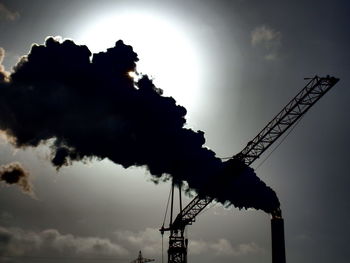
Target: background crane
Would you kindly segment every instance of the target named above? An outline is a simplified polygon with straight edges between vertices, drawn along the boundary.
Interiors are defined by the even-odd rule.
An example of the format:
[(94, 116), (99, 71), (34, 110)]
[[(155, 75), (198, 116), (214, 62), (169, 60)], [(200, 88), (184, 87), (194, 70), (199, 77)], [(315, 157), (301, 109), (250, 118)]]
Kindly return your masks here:
[(151, 259), (143, 258), (142, 253), (143, 252), (139, 251), (138, 257), (134, 260), (129, 263), (143, 263), (155, 261), (155, 259)]
[[(309, 79), (308, 83), (257, 135), (254, 139), (250, 141), (244, 149), (232, 157), (228, 162), (233, 161), (242, 162), (249, 166), (257, 159), (281, 136), (291, 127), (325, 94), (340, 80), (331, 76), (322, 77), (316, 76)], [(212, 197), (197, 196), (182, 210), (181, 189), (179, 189), (180, 212), (173, 221), (174, 183), (171, 190), (171, 211), (169, 227), (164, 227), (164, 223), (160, 230), (162, 234), (166, 231), (170, 231), (168, 255), (168, 263), (187, 263), (187, 251), (188, 241), (184, 236), (185, 227), (192, 224), (197, 216), (207, 205), (213, 201)], [(272, 262), (285, 262), (284, 241), (284, 229), (282, 215), (280, 210), (272, 212)], [(279, 241), (283, 240), (283, 244)]]

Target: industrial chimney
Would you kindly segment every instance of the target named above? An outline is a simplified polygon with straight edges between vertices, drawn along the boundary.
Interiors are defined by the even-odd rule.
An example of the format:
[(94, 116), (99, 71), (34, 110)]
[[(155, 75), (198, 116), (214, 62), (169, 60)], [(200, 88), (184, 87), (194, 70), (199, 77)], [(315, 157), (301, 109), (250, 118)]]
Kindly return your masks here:
[(284, 230), (284, 221), (282, 217), (281, 210), (279, 210), (273, 213), (272, 212), (271, 224), (271, 228), (272, 250), (272, 263), (286, 263), (285, 247)]

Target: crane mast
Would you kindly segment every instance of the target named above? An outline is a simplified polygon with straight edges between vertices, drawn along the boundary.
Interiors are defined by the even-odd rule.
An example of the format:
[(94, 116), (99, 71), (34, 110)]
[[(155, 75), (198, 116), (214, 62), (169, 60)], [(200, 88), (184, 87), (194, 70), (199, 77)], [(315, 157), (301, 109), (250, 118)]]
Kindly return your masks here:
[[(250, 141), (244, 149), (232, 157), (241, 161), (249, 166), (257, 159), (282, 135), (299, 119), (325, 94), (340, 80), (331, 76), (322, 77), (314, 76), (309, 82), (256, 136), (253, 140)], [(187, 239), (184, 238), (184, 231), (186, 226), (192, 224), (197, 216), (208, 204), (212, 202), (214, 198), (210, 197), (205, 197), (197, 195), (186, 207), (183, 207), (173, 222), (172, 219), (168, 228), (162, 227), (160, 230), (162, 234), (166, 231), (170, 231), (168, 255), (168, 263), (187, 263)], [(280, 211), (275, 211), (276, 215), (280, 214)]]

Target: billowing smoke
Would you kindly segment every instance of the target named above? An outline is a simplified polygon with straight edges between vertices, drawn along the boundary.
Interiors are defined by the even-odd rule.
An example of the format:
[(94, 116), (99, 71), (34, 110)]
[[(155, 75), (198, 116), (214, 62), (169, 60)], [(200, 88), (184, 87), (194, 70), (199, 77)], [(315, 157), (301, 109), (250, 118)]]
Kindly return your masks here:
[(23, 167), (18, 162), (14, 162), (9, 164), (3, 165), (0, 166), (0, 181), (5, 183), (8, 185), (13, 185), (15, 184), (19, 186), (23, 192), (32, 196), (33, 197), (35, 196), (33, 190), (32, 186), (29, 180), (29, 173), (23, 169)]
[[(240, 208), (247, 208), (251, 207), (269, 212), (279, 207), (279, 202), (273, 190), (265, 185), (249, 167), (238, 163), (232, 166), (232, 161), (224, 163), (213, 152), (204, 146), (205, 140), (203, 131), (195, 131), (184, 127), (186, 111), (184, 107), (177, 105), (173, 98), (162, 96), (162, 90), (156, 87), (146, 75), (137, 80), (132, 79), (128, 73), (136, 70), (137, 55), (132, 48), (121, 41), (116, 42), (115, 46), (97, 54), (92, 54), (86, 46), (79, 46), (69, 39), (61, 43), (52, 38), (48, 38), (44, 45), (34, 45), (26, 58), (16, 65), (8, 81), (0, 83), (0, 128), (13, 138), (15, 147), (37, 146), (51, 138), (55, 139), (52, 149), (52, 164), (57, 167), (68, 165), (73, 161), (84, 161), (94, 158), (100, 159), (107, 158), (126, 168), (132, 166), (145, 166), (156, 180), (164, 175), (171, 175), (174, 181), (179, 184), (185, 180), (191, 189), (195, 189), (199, 194), (212, 196), (222, 202), (228, 201)], [(182, 78), (174, 72), (174, 78)]]

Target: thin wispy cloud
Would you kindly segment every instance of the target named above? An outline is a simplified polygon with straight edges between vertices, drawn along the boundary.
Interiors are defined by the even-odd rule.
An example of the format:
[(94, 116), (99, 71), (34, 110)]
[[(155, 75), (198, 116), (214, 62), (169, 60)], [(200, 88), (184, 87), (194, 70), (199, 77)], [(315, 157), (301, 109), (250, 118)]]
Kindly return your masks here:
[[(203, 255), (205, 254), (210, 255), (214, 254), (218, 256), (224, 257), (231, 256), (241, 256), (255, 254), (264, 254), (266, 251), (255, 243), (254, 242), (237, 244), (233, 244), (228, 240), (224, 238), (221, 238), (213, 242), (201, 240), (191, 239), (189, 241), (189, 253), (193, 255)], [(136, 232), (129, 231), (123, 230), (114, 232), (120, 245), (121, 244), (130, 251), (138, 249), (142, 250), (146, 254), (153, 257), (158, 255), (161, 250), (160, 234), (158, 229), (152, 228), (146, 228), (145, 230)]]
[(5, 69), (3, 65), (3, 61), (5, 56), (5, 51), (1, 46), (0, 49), (0, 81), (3, 80), (4, 80), (6, 74)]
[(253, 242), (234, 245), (228, 240), (224, 238), (221, 238), (214, 242), (208, 242), (201, 240), (190, 240), (189, 245), (192, 254), (201, 254), (205, 252), (211, 254), (215, 254), (219, 256), (239, 256), (251, 254), (261, 254), (265, 253), (265, 250), (257, 245), (257, 244)]
[(55, 229), (49, 229), (42, 231), (36, 232), (13, 227), (10, 228), (0, 227), (0, 262), (2, 257), (11, 256), (92, 256), (115, 257), (124, 257), (129, 256), (128, 250), (106, 238), (94, 237), (81, 237), (70, 234), (63, 234)]
[(278, 58), (279, 50), (282, 44), (281, 40), (282, 36), (281, 32), (277, 31), (274, 29), (270, 27), (265, 25), (263, 25), (256, 27), (251, 33), (251, 43), (254, 48), (260, 48), (264, 54), (264, 58), (267, 60), (274, 60)]
[(20, 18), (20, 16), (19, 12), (15, 11), (12, 11), (7, 8), (3, 3), (0, 3), (0, 21), (14, 21)]
[(119, 243), (124, 244), (122, 245), (132, 250), (142, 250), (146, 255), (155, 256), (159, 255), (159, 251), (161, 251), (161, 247), (160, 236), (159, 230), (154, 228), (147, 228), (141, 231), (135, 232), (125, 230), (121, 230), (114, 232), (117, 238)]

